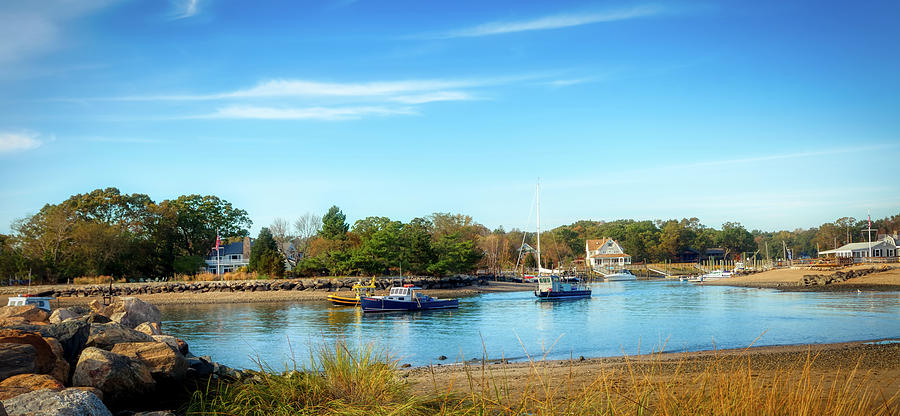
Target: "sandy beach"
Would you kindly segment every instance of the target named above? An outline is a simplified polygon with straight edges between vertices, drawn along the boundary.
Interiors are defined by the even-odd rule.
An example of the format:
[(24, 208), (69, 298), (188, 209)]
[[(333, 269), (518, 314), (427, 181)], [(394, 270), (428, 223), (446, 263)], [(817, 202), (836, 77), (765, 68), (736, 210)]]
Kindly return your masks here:
[(626, 389), (638, 379), (649, 376), (656, 382), (674, 384), (677, 390), (689, 391), (710, 366), (742, 366), (746, 371), (748, 359), (753, 379), (763, 384), (772, 383), (785, 377), (792, 381), (802, 376), (804, 364), (808, 362), (810, 380), (822, 382), (826, 390), (836, 380), (856, 369), (855, 383), (880, 392), (886, 397), (897, 395), (900, 390), (900, 340), (889, 341), (755, 347), (743, 349), (639, 355), (630, 357), (584, 358), (576, 357), (572, 360), (542, 361), (537, 357), (534, 362), (502, 363), (495, 359), (487, 361), (483, 367), (481, 360), (468, 362), (464, 365), (440, 364), (406, 370), (404, 376), (416, 392), (423, 394), (452, 391), (462, 393), (469, 391), (471, 381), (477, 389), (484, 387), (482, 377), (483, 371), (492, 382), (515, 387), (512, 392), (523, 392), (525, 385), (538, 383), (539, 379), (552, 380), (560, 385), (539, 387), (559, 392), (570, 392), (595, 384), (600, 376), (607, 377), (605, 382)]
[[(804, 286), (800, 284), (805, 275), (830, 275), (836, 271), (811, 270), (805, 267), (777, 269), (710, 282), (705, 282), (704, 285), (717, 285), (764, 288), (775, 288), (783, 290), (806, 291), (900, 291), (900, 267), (893, 265), (888, 265), (889, 269), (827, 285)], [(859, 270), (873, 268), (880, 269), (886, 265), (864, 265), (840, 269), (840, 271)]]

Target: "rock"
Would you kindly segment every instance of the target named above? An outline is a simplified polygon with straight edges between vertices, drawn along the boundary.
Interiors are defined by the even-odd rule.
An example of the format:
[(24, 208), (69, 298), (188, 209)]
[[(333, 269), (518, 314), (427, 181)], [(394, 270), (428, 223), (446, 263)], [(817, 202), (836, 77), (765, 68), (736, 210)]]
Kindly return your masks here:
[(19, 395), (33, 391), (44, 389), (48, 389), (56, 391), (64, 390), (65, 386), (53, 377), (43, 374), (20, 374), (8, 378), (0, 382), (0, 400), (6, 400)]
[(49, 344), (45, 341), (43, 337), (37, 333), (11, 329), (2, 329), (0, 332), (0, 343), (28, 344), (33, 346), (36, 354), (35, 361), (35, 373), (46, 374), (52, 370), (56, 362), (56, 358)]
[(8, 414), (5, 409), (1, 401), (0, 404), (0, 416), (8, 416)]
[(106, 308), (104, 315), (108, 316), (111, 320), (130, 328), (134, 328), (144, 322), (155, 323), (158, 327), (161, 323), (161, 314), (156, 306), (134, 297), (125, 297)]
[(164, 343), (166, 344), (175, 351), (181, 352), (176, 338), (172, 336), (166, 335), (152, 335), (152, 337), (155, 341)]
[(90, 324), (99, 323), (106, 323), (113, 322), (109, 318), (104, 315), (100, 314), (96, 312), (91, 312), (79, 317), (78, 319)]
[(149, 369), (152, 375), (158, 379), (183, 379), (187, 366), (187, 362), (181, 353), (174, 350), (168, 345), (162, 342), (139, 342), (137, 343), (121, 343), (116, 345), (112, 348), (111, 352), (139, 360), (145, 364)]
[(447, 359), (447, 357), (443, 355), (442, 355), (438, 357), (439, 358), (437, 359), (442, 361)]
[(49, 318), (49, 323), (54, 324), (59, 323), (68, 319), (74, 319), (79, 317), (82, 315), (75, 312), (68, 308), (63, 308), (61, 309), (57, 309), (53, 311)]
[(49, 374), (61, 382), (66, 383), (68, 382), (70, 366), (66, 360), (64, 350), (60, 342), (54, 338), (44, 338), (46, 342), (50, 345), (51, 349), (56, 357), (56, 361), (53, 368)]
[(411, 364), (407, 363), (406, 363), (402, 365), (401, 364), (401, 368), (407, 368), (411, 367)]
[(135, 413), (131, 416), (177, 416), (173, 413), (168, 411), (149, 411), (151, 412), (145, 412)]
[(60, 391), (42, 390), (22, 394), (11, 399), (3, 401), (3, 405), (10, 416), (19, 415), (49, 416), (61, 415), (70, 416), (113, 416), (98, 397), (88, 392), (71, 388)]
[(94, 387), (84, 386), (73, 386), (75, 387), (70, 387), (70, 389), (76, 389), (84, 391), (91, 393), (95, 395), (102, 401), (104, 397), (103, 392), (100, 390)]
[(130, 342), (150, 342), (154, 341), (151, 336), (134, 330), (120, 324), (111, 322), (103, 324), (92, 324), (90, 328), (90, 334), (87, 341), (86, 346), (91, 347), (95, 347), (107, 350), (112, 349), (115, 344)]
[(198, 376), (207, 376), (213, 373), (214, 367), (206, 357), (194, 357), (189, 359), (188, 357), (187, 362), (189, 366), (193, 371), (192, 373)]
[(183, 340), (179, 338), (175, 338), (178, 345), (178, 350), (184, 355), (190, 354), (189, 353), (189, 347), (187, 343)]
[(61, 345), (64, 352), (64, 359), (69, 363), (70, 367), (75, 365), (79, 354), (84, 349), (88, 339), (90, 331), (90, 325), (82, 321), (76, 320), (67, 320), (57, 324), (53, 324), (40, 328), (39, 331), (44, 338), (55, 338)]
[(10, 318), (0, 318), (0, 328), (13, 327), (13, 326), (26, 325), (30, 322), (21, 317), (12, 317)]
[(151, 336), (156, 335), (161, 335), (162, 333), (159, 323), (151, 322), (145, 322), (140, 324), (134, 328), (136, 331), (144, 333)]
[(0, 307), (0, 319), (11, 318), (22, 318), (28, 322), (47, 322), (49, 317), (49, 313), (33, 305), (24, 305), (22, 306), (6, 306)]
[(139, 398), (154, 389), (155, 382), (147, 366), (140, 361), (118, 354), (93, 347), (88, 347), (81, 354), (73, 375), (73, 385), (95, 387), (102, 391), (107, 401), (113, 403), (118, 403), (131, 399)]
[(36, 369), (36, 358), (37, 354), (35, 349), (31, 344), (8, 343), (0, 343), (0, 379), (4, 379), (18, 374), (33, 373)]

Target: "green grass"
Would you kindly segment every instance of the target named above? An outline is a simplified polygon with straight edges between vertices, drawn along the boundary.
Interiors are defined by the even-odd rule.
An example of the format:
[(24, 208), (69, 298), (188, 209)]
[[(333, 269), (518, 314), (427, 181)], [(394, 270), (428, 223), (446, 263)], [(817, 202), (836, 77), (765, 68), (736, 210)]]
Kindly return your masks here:
[(268, 368), (234, 384), (220, 384), (195, 393), (187, 409), (189, 415), (613, 415), (827, 415), (831, 416), (856, 415), (886, 416), (900, 414), (899, 392), (882, 392), (854, 368), (835, 374), (831, 383), (811, 375), (816, 356), (807, 355), (805, 362), (776, 371), (772, 377), (758, 377), (748, 356), (726, 357), (717, 355), (701, 368), (686, 369), (685, 362), (664, 362), (658, 353), (650, 362), (626, 359), (624, 368), (614, 369), (600, 366), (598, 375), (577, 383), (573, 367), (564, 375), (549, 370), (552, 364), (541, 359), (529, 360), (526, 377), (511, 378), (505, 366), (464, 365), (460, 381), (448, 376), (436, 377), (432, 371), (431, 394), (412, 394), (389, 355), (371, 347), (350, 348), (341, 340), (334, 344), (311, 352), (310, 369), (298, 372), (295, 362), (287, 371), (277, 373)]

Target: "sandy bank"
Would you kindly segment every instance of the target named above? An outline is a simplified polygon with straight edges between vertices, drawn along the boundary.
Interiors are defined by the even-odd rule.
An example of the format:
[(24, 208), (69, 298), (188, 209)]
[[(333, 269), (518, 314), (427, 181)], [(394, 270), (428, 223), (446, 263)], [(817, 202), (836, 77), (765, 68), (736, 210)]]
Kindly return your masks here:
[(596, 383), (601, 375), (609, 378), (605, 383), (622, 386), (633, 382), (632, 373), (638, 378), (649, 376), (662, 383), (673, 383), (681, 389), (691, 389), (698, 376), (714, 365), (726, 366), (743, 363), (745, 369), (749, 358), (754, 378), (766, 383), (780, 377), (799, 377), (804, 363), (811, 357), (810, 375), (813, 380), (821, 379), (828, 383), (857, 367), (859, 374), (857, 381), (891, 396), (900, 392), (900, 342), (888, 343), (854, 342), (830, 344), (773, 346), (713, 351), (670, 353), (624, 357), (595, 358), (567, 360), (506, 363), (489, 360), (483, 367), (481, 361), (470, 362), (465, 365), (437, 365), (404, 370), (404, 376), (416, 392), (424, 394), (449, 391), (468, 392), (470, 381), (480, 389), (483, 374), (504, 385), (513, 386), (515, 391), (524, 390), (526, 385), (543, 382), (557, 383), (546, 387), (562, 392), (578, 389)]
[[(707, 285), (717, 285), (764, 288), (775, 288), (783, 290), (800, 291), (900, 291), (900, 268), (896, 265), (891, 265), (889, 270), (876, 272), (865, 276), (857, 277), (842, 282), (825, 285), (805, 286), (801, 283), (804, 276), (809, 275), (829, 275), (836, 271), (819, 271), (806, 268), (796, 268), (778, 269), (711, 282), (703, 283)], [(872, 267), (880, 268), (884, 265), (866, 265), (840, 269), (843, 271), (868, 269)]]
[[(130, 295), (155, 305), (176, 304), (191, 304), (195, 303), (206, 304), (235, 303), (294, 302), (300, 301), (307, 302), (327, 302), (326, 297), (332, 293), (350, 293), (349, 289), (334, 292), (318, 291), (272, 291), (250, 292), (209, 292), (155, 293)], [(506, 282), (491, 282), (487, 285), (481, 286), (470, 286), (452, 289), (437, 289), (425, 291), (430, 295), (443, 298), (451, 298), (469, 296), (485, 293), (521, 291), (528, 291), (533, 290), (533, 284)], [(0, 299), (1, 305), (6, 305), (8, 297), (17, 293), (36, 293), (60, 287), (59, 286), (34, 286), (30, 288), (2, 288)], [(103, 300), (99, 297), (62, 297), (53, 301), (53, 307), (59, 307), (88, 304), (93, 300)], [(383, 294), (387, 291), (378, 291), (377, 294)]]

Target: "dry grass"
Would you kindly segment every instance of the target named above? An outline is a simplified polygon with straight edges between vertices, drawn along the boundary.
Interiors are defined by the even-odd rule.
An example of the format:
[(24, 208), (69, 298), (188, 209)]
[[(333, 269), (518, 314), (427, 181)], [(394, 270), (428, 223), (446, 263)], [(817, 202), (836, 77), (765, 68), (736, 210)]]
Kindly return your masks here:
[(255, 272), (237, 271), (235, 272), (228, 272), (221, 275), (217, 275), (212, 273), (201, 273), (194, 275), (179, 275), (175, 276), (174, 281), (222, 281), (267, 279), (270, 277), (266, 275), (261, 275)]
[(528, 361), (528, 375), (524, 379), (510, 376), (504, 366), (489, 366), (484, 359), (479, 365), (464, 365), (462, 378), (437, 377), (432, 369), (430, 392), (412, 394), (398, 376), (395, 362), (384, 354), (378, 354), (370, 347), (351, 349), (340, 342), (316, 352), (312, 371), (300, 372), (292, 370), (279, 374), (263, 372), (238, 384), (196, 394), (187, 414), (228, 414), (273, 415), (304, 414), (553, 415), (823, 415), (833, 416), (854, 415), (888, 416), (900, 414), (899, 392), (884, 392), (873, 386), (867, 374), (860, 374), (857, 366), (832, 374), (830, 382), (823, 376), (816, 377), (811, 370), (818, 356), (808, 353), (804, 360), (761, 378), (749, 355), (727, 356), (716, 355), (698, 367), (696, 362), (662, 360), (662, 354), (654, 354), (650, 360), (633, 360), (626, 357), (624, 367), (600, 369), (600, 374), (583, 383), (576, 382), (573, 365), (565, 376), (549, 370), (551, 363), (540, 359)]
[(116, 279), (111, 276), (84, 276), (82, 277), (77, 277), (73, 279), (73, 284), (108, 284), (112, 281), (114, 283), (124, 283), (126, 282), (125, 278), (120, 278)]

